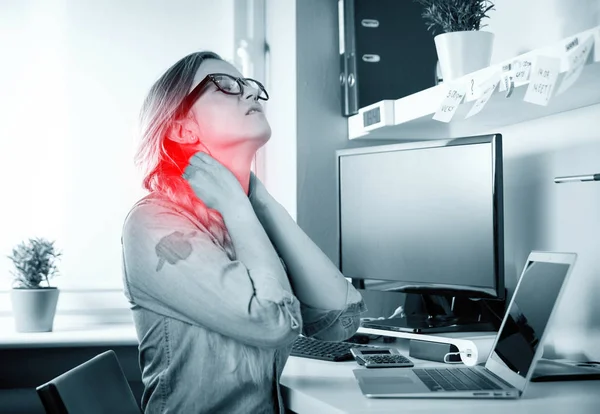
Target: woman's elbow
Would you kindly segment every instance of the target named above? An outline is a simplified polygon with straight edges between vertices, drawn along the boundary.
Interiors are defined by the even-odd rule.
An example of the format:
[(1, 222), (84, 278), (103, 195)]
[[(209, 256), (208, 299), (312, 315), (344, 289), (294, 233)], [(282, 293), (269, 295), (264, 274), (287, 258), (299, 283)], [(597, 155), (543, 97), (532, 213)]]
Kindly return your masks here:
[(269, 317), (265, 315), (266, 326), (263, 326), (260, 346), (267, 348), (279, 348), (284, 347), (292, 343), (302, 332), (302, 320), (300, 316), (299, 309), (294, 311), (291, 306), (289, 307), (284, 305), (279, 307), (275, 312), (269, 313)]
[(360, 315), (354, 314), (356, 315), (341, 315), (335, 323), (317, 334), (314, 335), (315, 338), (328, 341), (343, 341), (353, 336), (357, 331), (360, 326)]
[(345, 321), (341, 322), (343, 327), (343, 338), (340, 340), (345, 340), (353, 336), (358, 330), (360, 326), (360, 315), (351, 315), (353, 316), (344, 317)]
[(282, 348), (287, 346), (294, 342), (301, 333), (302, 329), (301, 325), (298, 326), (288, 325), (286, 326), (278, 326), (268, 330), (262, 338), (262, 346), (266, 348)]

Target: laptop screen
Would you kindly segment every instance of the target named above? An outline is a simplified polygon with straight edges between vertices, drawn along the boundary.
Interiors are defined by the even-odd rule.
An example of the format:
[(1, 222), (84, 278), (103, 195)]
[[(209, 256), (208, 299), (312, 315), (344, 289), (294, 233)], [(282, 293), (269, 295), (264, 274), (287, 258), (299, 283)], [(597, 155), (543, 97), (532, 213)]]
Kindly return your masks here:
[(569, 264), (563, 263), (535, 262), (529, 261), (521, 277), (521, 281), (506, 317), (506, 321), (499, 335), (498, 341), (494, 349), (497, 361), (503, 363), (506, 367), (520, 376), (526, 378), (533, 361), (537, 349), (570, 266)]

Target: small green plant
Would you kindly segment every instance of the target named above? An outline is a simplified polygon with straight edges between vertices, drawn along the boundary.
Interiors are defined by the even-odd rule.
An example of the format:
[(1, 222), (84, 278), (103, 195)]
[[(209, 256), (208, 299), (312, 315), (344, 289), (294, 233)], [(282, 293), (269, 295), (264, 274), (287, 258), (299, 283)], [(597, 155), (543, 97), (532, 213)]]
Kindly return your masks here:
[(16, 271), (11, 271), (14, 277), (14, 282), (18, 288), (33, 289), (45, 288), (39, 285), (45, 279), (47, 286), (44, 287), (50, 287), (49, 279), (57, 275), (58, 271), (56, 264), (57, 259), (63, 254), (55, 250), (53, 241), (51, 242), (43, 238), (31, 238), (27, 241), (19, 244), (13, 248), (12, 254), (7, 257), (13, 261)]
[(426, 23), (428, 30), (435, 34), (437, 30), (444, 33), (462, 31), (476, 31), (487, 25), (481, 25), (481, 19), (490, 17), (486, 14), (494, 8), (494, 4), (489, 0), (412, 0), (424, 6), (424, 10), (422, 16)]

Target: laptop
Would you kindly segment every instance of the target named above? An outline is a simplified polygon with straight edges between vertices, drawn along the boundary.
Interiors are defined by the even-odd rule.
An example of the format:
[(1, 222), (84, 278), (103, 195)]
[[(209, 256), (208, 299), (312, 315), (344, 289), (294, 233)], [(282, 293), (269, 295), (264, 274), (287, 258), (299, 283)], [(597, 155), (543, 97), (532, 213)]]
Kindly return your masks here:
[(551, 322), (556, 304), (560, 299), (568, 280), (577, 257), (576, 253), (564, 253), (533, 251), (529, 255), (485, 365), (470, 367), (463, 366), (398, 368), (374, 369), (361, 368), (353, 370), (361, 391), (365, 396), (373, 398), (496, 398), (513, 399), (521, 397), (543, 352), (542, 344), (544, 340), (547, 325)]

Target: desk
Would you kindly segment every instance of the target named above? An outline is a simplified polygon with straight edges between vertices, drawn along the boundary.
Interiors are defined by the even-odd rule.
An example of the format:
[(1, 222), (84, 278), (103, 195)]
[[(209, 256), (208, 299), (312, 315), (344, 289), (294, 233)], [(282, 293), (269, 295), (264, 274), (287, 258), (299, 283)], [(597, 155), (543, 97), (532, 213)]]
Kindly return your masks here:
[[(370, 399), (363, 396), (351, 371), (359, 366), (353, 361), (336, 363), (295, 357), (289, 357), (281, 379), (283, 397), (287, 407), (299, 414), (384, 413), (402, 414), (419, 413), (455, 413), (466, 414), (475, 409), (477, 413), (486, 414), (558, 413), (579, 414), (600, 413), (600, 381), (531, 383), (521, 400), (492, 400)], [(9, 368), (20, 365), (19, 360), (40, 367), (42, 377), (21, 378), (22, 384), (13, 384), (23, 388), (34, 386), (93, 356), (84, 354), (85, 349), (92, 349), (96, 354), (98, 347), (122, 348), (121, 361), (130, 381), (140, 382), (140, 373), (137, 364), (137, 339), (133, 325), (93, 326), (85, 329), (58, 324), (54, 333), (16, 333), (9, 327), (0, 323), (0, 351), (4, 356), (11, 355), (12, 364), (0, 364), (0, 378), (11, 378), (23, 375), (22, 369), (12, 373)], [(56, 352), (49, 361), (47, 355), (52, 348), (58, 352), (62, 347), (68, 355), (68, 366), (59, 364)], [(408, 356), (408, 340), (400, 340), (394, 344)], [(413, 359), (416, 366), (442, 366), (446, 365)], [(15, 354), (22, 354), (23, 358), (14, 358)], [(35, 393), (27, 396), (36, 398)], [(32, 354), (37, 348), (38, 354)], [(75, 352), (80, 347), (82, 352)]]
[[(581, 381), (530, 383), (521, 399), (515, 400), (438, 399), (372, 399), (363, 396), (352, 372), (358, 365), (354, 362), (329, 362), (296, 357), (289, 357), (281, 379), (283, 397), (286, 407), (299, 414), (386, 413), (392, 414), (429, 413), (446, 413), (518, 414), (541, 413), (596, 414), (600, 412), (600, 380), (592, 381)], [(392, 345), (397, 347), (408, 357), (408, 340), (401, 340)], [(448, 366), (444, 364), (413, 359), (415, 366)]]

